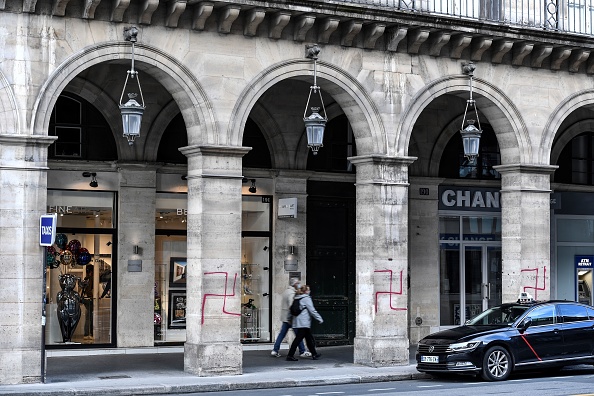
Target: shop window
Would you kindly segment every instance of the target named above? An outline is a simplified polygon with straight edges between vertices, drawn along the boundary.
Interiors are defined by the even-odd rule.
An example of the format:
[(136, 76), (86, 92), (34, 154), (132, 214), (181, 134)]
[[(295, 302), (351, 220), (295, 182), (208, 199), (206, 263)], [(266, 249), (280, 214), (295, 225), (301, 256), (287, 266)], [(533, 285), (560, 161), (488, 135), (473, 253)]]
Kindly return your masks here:
[(574, 137), (563, 149), (556, 164), (560, 167), (555, 171), (555, 182), (573, 184), (590, 185), (594, 185), (594, 133), (588, 132)]
[(469, 162), (464, 153), (461, 136), (458, 132), (450, 139), (441, 157), (439, 175), (441, 177), (471, 179), (501, 179), (500, 174), (492, 167), (501, 164), (499, 149), (498, 143), (494, 132), (489, 125), (481, 125), (483, 130), (479, 148), (479, 155), (474, 163)]
[(357, 155), (355, 141), (352, 129), (345, 114), (331, 120), (327, 123), (324, 135), (323, 146), (315, 156), (309, 149), (307, 165), (308, 170), (324, 172), (355, 173), (355, 166), (350, 163), (347, 158)]
[[(46, 322), (45, 342), (48, 347), (66, 346), (71, 347), (94, 345), (114, 345), (115, 323), (113, 315), (117, 283), (115, 278), (116, 266), (114, 255), (116, 234), (113, 225), (115, 202), (115, 193), (56, 190), (48, 190), (48, 213), (58, 213), (58, 219), (56, 241), (53, 246), (46, 248)], [(73, 304), (77, 308), (67, 313), (73, 330), (65, 333), (61, 325), (66, 318), (63, 307)], [(68, 294), (69, 290), (79, 296), (80, 302), (74, 303), (77, 299)], [(73, 281), (68, 285), (64, 280), (69, 278)]]
[(156, 229), (155, 244), (155, 272), (154, 297), (154, 315), (153, 319), (155, 344), (176, 344), (185, 342), (186, 338), (186, 305), (187, 245), (187, 194), (163, 193), (158, 193), (156, 201), (155, 224)]
[(117, 152), (115, 140), (106, 120), (96, 108), (85, 100), (73, 94), (63, 93), (58, 99), (52, 112), (48, 135), (59, 137), (49, 148), (49, 157), (53, 159), (99, 160), (117, 160)]

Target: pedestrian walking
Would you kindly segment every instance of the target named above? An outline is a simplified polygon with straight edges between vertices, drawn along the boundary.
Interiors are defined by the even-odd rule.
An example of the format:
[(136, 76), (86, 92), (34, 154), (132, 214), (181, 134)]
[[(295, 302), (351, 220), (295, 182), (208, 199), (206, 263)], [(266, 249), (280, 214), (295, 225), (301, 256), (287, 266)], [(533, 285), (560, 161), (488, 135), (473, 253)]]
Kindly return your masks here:
[(319, 359), (321, 355), (315, 350), (315, 341), (311, 332), (311, 327), (312, 317), (322, 324), (324, 319), (321, 316), (316, 310), (310, 295), (311, 291), (309, 286), (305, 285), (300, 288), (294, 300), (299, 301), (299, 314), (293, 317), (292, 324), (293, 328), (296, 333), (296, 336), (290, 347), (286, 360), (291, 361), (295, 361), (299, 360), (293, 356), (299, 344), (304, 338), (313, 360)]
[[(289, 309), (294, 299), (296, 292), (300, 286), (299, 279), (295, 278), (289, 278), (289, 286), (283, 293), (281, 297), (281, 315), (282, 323), (280, 331), (276, 339), (271, 355), (275, 357), (282, 357), (279, 352), (281, 343), (287, 335), (288, 330), (292, 327), (291, 322), (292, 317), (290, 314)], [(302, 357), (308, 357), (312, 354), (306, 350), (303, 341), (301, 341), (298, 346), (300, 355)]]

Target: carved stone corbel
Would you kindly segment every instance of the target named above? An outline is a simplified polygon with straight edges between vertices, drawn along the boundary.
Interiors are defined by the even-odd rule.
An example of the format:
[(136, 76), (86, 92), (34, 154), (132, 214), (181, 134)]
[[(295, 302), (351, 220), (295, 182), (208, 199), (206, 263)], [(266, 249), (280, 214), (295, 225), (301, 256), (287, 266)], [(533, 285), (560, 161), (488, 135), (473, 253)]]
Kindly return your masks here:
[(562, 62), (571, 56), (571, 49), (560, 47), (562, 48), (555, 48), (553, 51), (551, 65), (551, 69), (554, 70), (560, 70)]
[(364, 29), (364, 36), (363, 47), (367, 49), (374, 49), (378, 38), (382, 36), (385, 30), (386, 25), (381, 23), (373, 23), (368, 25)]
[(513, 45), (513, 41), (506, 39), (501, 39), (493, 41), (492, 50), (492, 60), (491, 58), (492, 63), (500, 63), (505, 55), (512, 49)]
[(290, 21), (291, 17), (291, 13), (286, 11), (279, 11), (273, 15), (270, 21), (269, 32), (269, 38), (274, 39), (280, 39), (283, 31)]
[(522, 66), (525, 57), (531, 53), (534, 47), (534, 43), (518, 42), (513, 45), (512, 60), (512, 65), (518, 66)]
[(454, 59), (460, 59), (464, 50), (470, 45), (472, 40), (472, 36), (467, 34), (457, 34), (452, 37), (450, 41), (451, 43), (450, 57)]
[(234, 21), (238, 18), (240, 13), (241, 7), (237, 5), (228, 5), (222, 9), (219, 18), (218, 32), (221, 33), (228, 34)]
[(169, 0), (167, 10), (167, 15), (165, 23), (166, 27), (174, 28), (178, 26), (179, 19), (182, 14), (186, 9), (187, 1), (185, 0)]
[(259, 26), (264, 19), (266, 13), (264, 9), (255, 8), (248, 11), (245, 16), (244, 33), (245, 36), (252, 37), (256, 35)]
[(471, 61), (480, 61), (484, 52), (491, 48), (493, 42), (492, 38), (481, 37), (479, 38), (474, 38), (472, 42), (471, 51)]
[(427, 29), (422, 28), (413, 29), (408, 31), (408, 52), (414, 54), (418, 53), (421, 46), (429, 37), (430, 31)]
[(337, 29), (339, 25), (339, 19), (329, 17), (324, 20), (319, 28), (318, 35), (318, 43), (323, 43), (325, 44), (329, 42), (330, 37)]
[(115, 22), (120, 22), (122, 21), (124, 12), (128, 9), (130, 2), (130, 0), (114, 0), (111, 14), (110, 21)]
[(582, 49), (574, 49), (571, 54), (569, 61), (569, 71), (573, 73), (578, 72), (581, 65), (584, 62), (589, 58), (591, 51)]
[(298, 41), (301, 42), (305, 40), (306, 35), (313, 26), (316, 18), (314, 15), (303, 15), (297, 19), (295, 26), (294, 37), (293, 36), (294, 41)]
[(401, 41), (406, 37), (408, 29), (405, 27), (396, 27), (389, 30), (386, 39), (386, 49), (393, 52), (397, 51), (398, 46)]
[(139, 24), (143, 24), (147, 25), (151, 24), (152, 18), (153, 13), (157, 8), (159, 4), (159, 0), (144, 0), (139, 10), (138, 21)]
[(342, 31), (341, 46), (351, 46), (355, 37), (361, 31), (363, 24), (359, 21), (349, 21), (344, 24)]
[(540, 45), (535, 47), (531, 56), (532, 57), (531, 62), (531, 67), (537, 68), (541, 67), (543, 61), (552, 53), (553, 47), (548, 45)]
[(201, 31), (205, 29), (206, 20), (211, 16), (214, 7), (214, 3), (208, 2), (201, 2), (195, 6), (194, 9), (192, 24), (192, 29)]

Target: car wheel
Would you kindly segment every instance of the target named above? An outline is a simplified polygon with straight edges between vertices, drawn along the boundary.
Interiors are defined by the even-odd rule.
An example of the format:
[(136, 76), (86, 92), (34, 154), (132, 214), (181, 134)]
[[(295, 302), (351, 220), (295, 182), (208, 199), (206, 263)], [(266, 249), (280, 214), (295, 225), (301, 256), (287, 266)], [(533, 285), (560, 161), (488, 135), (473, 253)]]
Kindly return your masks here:
[(488, 349), (484, 356), (483, 362), (482, 375), (483, 378), (488, 381), (500, 381), (505, 380), (510, 376), (513, 366), (511, 355), (509, 353), (505, 348), (499, 346), (495, 346)]

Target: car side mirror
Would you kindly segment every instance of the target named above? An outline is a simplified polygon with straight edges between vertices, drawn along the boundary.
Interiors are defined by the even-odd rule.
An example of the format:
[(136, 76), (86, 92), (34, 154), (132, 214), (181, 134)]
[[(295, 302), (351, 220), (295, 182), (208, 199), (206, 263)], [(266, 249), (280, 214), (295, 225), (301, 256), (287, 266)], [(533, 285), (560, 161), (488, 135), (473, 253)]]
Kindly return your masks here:
[(532, 320), (530, 317), (526, 317), (518, 326), (518, 330), (521, 332), (528, 330), (526, 329), (532, 325)]

